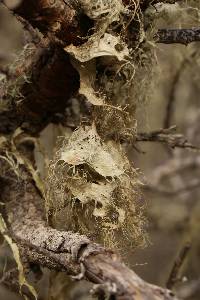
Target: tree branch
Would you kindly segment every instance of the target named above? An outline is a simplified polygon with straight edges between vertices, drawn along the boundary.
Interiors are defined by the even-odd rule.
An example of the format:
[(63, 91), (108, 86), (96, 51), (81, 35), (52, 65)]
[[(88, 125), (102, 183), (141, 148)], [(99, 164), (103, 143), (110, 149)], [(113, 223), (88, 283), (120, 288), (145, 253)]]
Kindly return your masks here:
[(158, 142), (166, 144), (170, 147), (173, 148), (177, 148), (175, 147), (181, 148), (185, 148), (199, 150), (200, 148), (189, 143), (185, 137), (181, 134), (172, 133), (176, 130), (176, 126), (172, 126), (172, 127), (165, 129), (156, 130), (148, 133), (138, 133), (136, 137), (136, 141), (141, 142)]
[[(93, 26), (93, 22), (84, 14), (82, 12), (77, 5), (73, 5), (77, 1), (64, 1), (60, 0), (54, 1), (42, 0), (38, 0), (28, 3), (27, 1), (23, 0), (17, 8), (13, 9), (13, 13), (25, 20), (29, 22), (33, 27), (38, 29), (46, 36), (51, 37), (55, 41), (60, 42), (64, 46), (71, 44), (78, 45), (82, 44), (87, 37), (89, 30), (91, 30)], [(157, 43), (166, 43), (164, 44), (180, 43), (186, 45), (195, 41), (200, 41), (200, 28), (192, 28), (190, 29), (159, 29), (154, 37)], [(159, 3), (157, 2), (172, 3), (178, 2), (174, 0), (164, 0), (160, 1), (156, 0), (144, 1), (140, 5), (142, 10), (145, 10), (149, 5)], [(124, 0), (125, 4), (130, 2), (125, 0)]]
[(60, 0), (51, 1), (45, 0), (36, 0), (27, 2), (26, 0), (22, 0), (20, 4), (16, 8), (12, 8), (6, 7), (14, 12), (13, 13), (29, 22), (33, 28), (37, 28), (43, 34), (47, 37), (51, 37), (53, 40), (61, 43), (65, 46), (71, 44), (78, 45), (82, 43), (87, 36), (88, 30), (92, 28), (93, 23), (76, 5), (77, 1), (71, 0), (66, 1)]
[(87, 237), (71, 232), (59, 231), (46, 225), (44, 214), (43, 201), (30, 175), (27, 171), (24, 165), (20, 166), (18, 172), (18, 178), (5, 160), (0, 159), (1, 174), (0, 178), (1, 192), (1, 201), (5, 202), (3, 214), (5, 219), (11, 236), (17, 244), (23, 257), (24, 255), (28, 261), (39, 264), (48, 268), (66, 272), (69, 275), (77, 276), (79, 279), (84, 278), (101, 285), (101, 289), (115, 296), (115, 299), (120, 300), (124, 299), (129, 300), (135, 299), (136, 295), (142, 299), (168, 300), (177, 299), (170, 291), (147, 283), (140, 278), (131, 270), (124, 265), (118, 255), (111, 251), (106, 249), (101, 246), (90, 241)]
[(155, 37), (155, 41), (158, 43), (170, 44), (177, 43), (187, 45), (192, 42), (200, 41), (200, 28), (193, 28), (189, 29), (159, 29), (156, 34)]
[(175, 261), (169, 276), (167, 283), (167, 288), (171, 289), (174, 285), (178, 280), (179, 282), (180, 278), (179, 276), (180, 270), (186, 258), (191, 247), (190, 243), (186, 243), (181, 249), (179, 254)]
[(78, 91), (79, 85), (79, 76), (77, 72), (70, 63), (70, 59), (66, 52), (56, 45), (54, 45), (45, 40), (36, 46), (33, 44), (29, 44), (22, 52), (13, 70), (13, 74), (8, 80), (1, 83), (0, 90), (1, 88), (0, 98), (1, 102), (5, 104), (5, 109), (0, 110), (0, 133), (4, 134), (8, 134), (12, 132), (19, 126), (28, 131), (34, 133), (40, 130), (50, 122), (56, 113), (63, 113), (67, 105), (67, 100)]

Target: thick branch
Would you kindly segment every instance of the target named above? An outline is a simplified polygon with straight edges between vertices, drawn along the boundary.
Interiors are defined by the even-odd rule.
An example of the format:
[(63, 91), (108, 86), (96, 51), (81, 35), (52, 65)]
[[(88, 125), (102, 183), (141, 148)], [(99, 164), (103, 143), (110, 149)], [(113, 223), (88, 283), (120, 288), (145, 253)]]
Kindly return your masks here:
[[(65, 46), (71, 44), (77, 45), (81, 44), (84, 40), (88, 33), (88, 30), (92, 28), (93, 22), (85, 15), (74, 4), (78, 1), (70, 0), (66, 1), (60, 0), (51, 1), (47, 0), (38, 0), (30, 1), (22, 0), (20, 4), (15, 8), (13, 9), (13, 13), (23, 18), (31, 24), (34, 28), (38, 28), (40, 32), (49, 37), (64, 44)], [(75, 6), (75, 9), (72, 7)]]
[(67, 100), (79, 89), (79, 76), (77, 72), (72, 66), (69, 58), (65, 51), (55, 45), (45, 41), (42, 41), (37, 47), (33, 44), (28, 45), (22, 53), (18, 60), (14, 68), (13, 75), (8, 81), (2, 83), (1, 90), (1, 102), (8, 106), (0, 112), (0, 133), (7, 134), (13, 132), (17, 127), (21, 126), (30, 132), (36, 132), (41, 129), (49, 122), (50, 122), (56, 113), (63, 113), (67, 105)]
[(155, 37), (156, 42), (159, 43), (170, 44), (177, 43), (187, 45), (192, 42), (200, 41), (200, 28), (193, 28), (189, 29), (159, 29), (156, 34)]

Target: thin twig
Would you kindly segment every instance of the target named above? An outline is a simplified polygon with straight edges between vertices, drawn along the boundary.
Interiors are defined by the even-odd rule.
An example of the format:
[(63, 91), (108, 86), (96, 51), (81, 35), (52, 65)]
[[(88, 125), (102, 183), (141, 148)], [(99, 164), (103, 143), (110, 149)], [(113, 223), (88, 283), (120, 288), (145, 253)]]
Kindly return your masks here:
[(191, 247), (190, 243), (187, 242), (180, 251), (179, 255), (178, 256), (175, 261), (171, 271), (166, 285), (167, 287), (167, 288), (171, 289), (174, 285), (176, 283), (180, 280), (180, 270), (188, 254)]
[(23, 25), (25, 31), (26, 31), (30, 34), (31, 40), (31, 42), (35, 44), (35, 45), (39, 44), (42, 39), (42, 37), (40, 33), (37, 29), (33, 28), (33, 26), (26, 20), (20, 16), (19, 15), (15, 15), (16, 19)]
[(172, 126), (166, 129), (161, 129), (146, 133), (147, 132), (142, 133), (138, 133), (136, 137), (136, 141), (141, 142), (157, 142), (167, 144), (169, 147), (174, 148), (178, 147), (179, 148), (186, 148), (196, 150), (200, 150), (200, 148), (188, 142), (186, 138), (181, 134), (173, 133), (176, 129), (176, 126)]

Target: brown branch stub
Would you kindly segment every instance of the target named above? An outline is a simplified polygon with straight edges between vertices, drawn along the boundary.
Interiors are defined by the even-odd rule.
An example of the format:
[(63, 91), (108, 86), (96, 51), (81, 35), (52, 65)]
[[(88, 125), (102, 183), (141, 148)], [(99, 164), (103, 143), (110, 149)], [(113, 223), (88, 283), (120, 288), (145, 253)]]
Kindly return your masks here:
[(182, 248), (179, 253), (178, 256), (175, 261), (169, 276), (166, 286), (170, 289), (180, 280), (180, 270), (188, 254), (191, 247), (190, 243), (188, 241)]
[(190, 29), (159, 29), (156, 34), (155, 37), (155, 41), (158, 43), (170, 44), (177, 43), (187, 45), (190, 43), (198, 41), (200, 41), (200, 28), (192, 28)]

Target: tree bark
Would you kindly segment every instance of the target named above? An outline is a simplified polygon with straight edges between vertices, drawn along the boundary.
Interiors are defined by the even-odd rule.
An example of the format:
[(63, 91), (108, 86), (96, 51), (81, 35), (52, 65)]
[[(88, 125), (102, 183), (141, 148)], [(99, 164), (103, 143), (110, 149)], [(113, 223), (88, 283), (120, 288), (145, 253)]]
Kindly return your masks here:
[(22, 53), (20, 58), (14, 68), (12, 76), (1, 86), (1, 101), (8, 104), (5, 110), (0, 111), (0, 133), (4, 134), (8, 134), (14, 131), (17, 127), (21, 126), (25, 130), (32, 133), (38, 132), (48, 124), (54, 117), (56, 113), (63, 113), (68, 103), (69, 98), (78, 92), (79, 86), (79, 76), (77, 71), (73, 68), (68, 55), (62, 48), (43, 39), (37, 46), (33, 44), (28, 45)]

